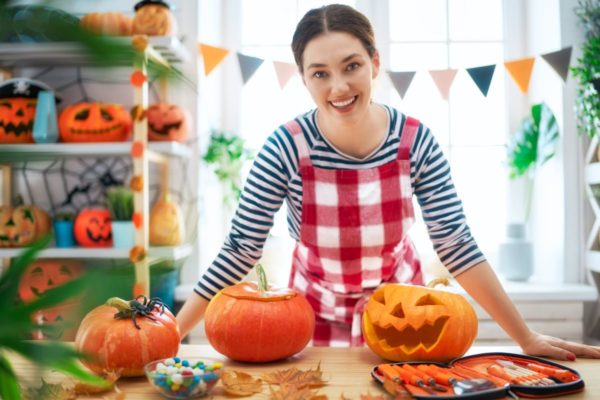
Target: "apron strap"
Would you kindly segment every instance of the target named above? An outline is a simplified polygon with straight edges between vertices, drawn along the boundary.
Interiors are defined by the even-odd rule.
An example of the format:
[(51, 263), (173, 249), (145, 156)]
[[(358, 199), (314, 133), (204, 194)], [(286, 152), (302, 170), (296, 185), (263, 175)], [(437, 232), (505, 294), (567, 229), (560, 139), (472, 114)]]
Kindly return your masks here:
[(293, 120), (288, 122), (284, 127), (291, 133), (298, 152), (299, 164), (300, 168), (309, 167), (313, 165), (310, 159), (310, 155), (308, 146), (301, 125), (295, 120)]
[(420, 120), (407, 116), (401, 133), (397, 160), (410, 160), (410, 151), (415, 137), (420, 125)]

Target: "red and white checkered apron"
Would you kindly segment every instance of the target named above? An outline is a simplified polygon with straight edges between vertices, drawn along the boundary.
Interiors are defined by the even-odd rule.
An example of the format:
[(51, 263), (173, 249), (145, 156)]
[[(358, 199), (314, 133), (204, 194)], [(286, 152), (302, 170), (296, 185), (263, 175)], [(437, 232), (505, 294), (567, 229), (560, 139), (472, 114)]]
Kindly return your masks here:
[(294, 120), (286, 126), (293, 136), (298, 151), (303, 190), (300, 240), (294, 249), (290, 286), (304, 294), (316, 312), (317, 320), (313, 342), (313, 346), (358, 346), (363, 344), (360, 324), (363, 309), (369, 295), (383, 282), (395, 282), (423, 284), (420, 264), (415, 249), (406, 233), (414, 221), (410, 172), (410, 149), (419, 125), (419, 120), (408, 118), (402, 131), (397, 159), (384, 165), (370, 169), (348, 170), (330, 170), (314, 167), (309, 156), (308, 146), (299, 124)]

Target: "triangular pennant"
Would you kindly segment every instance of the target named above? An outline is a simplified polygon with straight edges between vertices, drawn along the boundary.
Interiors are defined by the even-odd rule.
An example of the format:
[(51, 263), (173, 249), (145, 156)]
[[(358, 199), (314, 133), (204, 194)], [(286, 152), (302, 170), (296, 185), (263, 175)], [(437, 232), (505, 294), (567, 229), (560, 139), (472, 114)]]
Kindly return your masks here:
[(416, 71), (395, 72), (391, 71), (387, 71), (388, 74), (394, 86), (401, 98), (404, 97), (411, 83)]
[(457, 69), (449, 69), (445, 70), (430, 70), (429, 72), (441, 95), (444, 100), (447, 100), (449, 95), (449, 91), (457, 72)]
[(534, 57), (526, 58), (514, 61), (504, 62), (505, 66), (512, 78), (519, 88), (523, 94), (527, 92), (535, 59)]
[(467, 68), (466, 70), (480, 90), (484, 96), (487, 96), (489, 89), (494, 73), (496, 65), (492, 63), (492, 65), (481, 66), (479, 67)]
[(297, 65), (290, 63), (274, 61), (273, 63), (275, 68), (278, 79), (281, 89), (283, 89), (291, 77), (298, 72)]
[(201, 43), (198, 44), (199, 50), (202, 55), (204, 64), (204, 68), (205, 76), (208, 76), (213, 69), (222, 62), (224, 58), (229, 54), (229, 50), (222, 48), (212, 46)]
[(572, 47), (568, 47), (561, 50), (541, 55), (541, 56), (557, 73), (562, 79), (565, 83), (567, 78), (572, 51)]
[(256, 71), (262, 64), (264, 60), (260, 58), (249, 56), (239, 53), (237, 53), (239, 63), (243, 81), (244, 84), (251, 78)]

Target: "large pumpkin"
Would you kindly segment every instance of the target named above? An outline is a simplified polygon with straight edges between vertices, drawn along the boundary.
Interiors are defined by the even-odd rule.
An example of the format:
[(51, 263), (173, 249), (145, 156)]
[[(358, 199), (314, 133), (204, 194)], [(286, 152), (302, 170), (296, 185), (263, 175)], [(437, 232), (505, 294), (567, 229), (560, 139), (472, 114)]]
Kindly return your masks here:
[(174, 141), (183, 142), (187, 138), (189, 122), (191, 118), (189, 112), (185, 109), (173, 104), (158, 103), (150, 106), (147, 111), (148, 129), (148, 138), (152, 141)]
[(37, 207), (30, 205), (24, 205), (13, 208), (9, 206), (0, 206), (0, 247), (21, 247), (29, 245), (46, 234), (50, 232), (51, 224), (51, 220), (48, 214), (43, 210)]
[(182, 213), (178, 205), (167, 196), (162, 199), (159, 199), (152, 208), (150, 215), (149, 240), (151, 245), (160, 246), (173, 246), (181, 244), (183, 237), (184, 225)]
[(84, 102), (71, 105), (65, 108), (61, 113), (59, 119), (59, 124), (60, 140), (63, 142), (113, 142), (126, 141), (132, 129), (132, 122), (130, 114), (119, 104), (97, 103), (86, 103)]
[(445, 291), (426, 287), (398, 284), (387, 284), (376, 290), (367, 303), (363, 316), (363, 336), (368, 346), (382, 358), (393, 361), (448, 361), (464, 354), (470, 347), (477, 335), (477, 317), (473, 308), (463, 296)]
[(175, 356), (178, 352), (180, 340), (179, 330), (174, 316), (160, 301), (143, 299), (133, 300), (128, 302), (118, 298), (111, 298), (106, 303), (90, 311), (83, 319), (76, 334), (75, 343), (76, 349), (92, 357), (91, 359), (82, 359), (83, 364), (95, 372), (100, 373), (106, 370), (121, 370), (122, 376), (144, 376), (144, 366), (151, 361)]
[(109, 209), (99, 208), (83, 209), (77, 216), (74, 222), (74, 235), (77, 242), (80, 246), (87, 247), (112, 247), (113, 243), (112, 238), (112, 230), (111, 215)]
[(263, 293), (256, 282), (243, 282), (221, 290), (210, 302), (205, 313), (205, 332), (210, 344), (219, 352), (234, 360), (248, 362), (267, 362), (287, 358), (304, 349), (312, 337), (315, 325), (314, 312), (306, 299), (293, 289), (279, 289), (271, 288)]

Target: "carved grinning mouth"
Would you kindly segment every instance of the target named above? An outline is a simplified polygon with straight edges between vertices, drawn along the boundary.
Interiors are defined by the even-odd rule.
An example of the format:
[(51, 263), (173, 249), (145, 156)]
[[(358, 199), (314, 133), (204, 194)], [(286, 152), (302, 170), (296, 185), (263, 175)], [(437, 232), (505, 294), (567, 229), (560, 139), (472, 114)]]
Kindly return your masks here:
[(375, 325), (373, 327), (377, 336), (389, 346), (393, 348), (401, 347), (405, 353), (412, 353), (419, 347), (423, 347), (429, 351), (438, 341), (441, 336), (449, 318), (447, 315), (436, 319), (433, 324), (426, 323), (416, 329), (408, 323), (404, 329), (399, 330), (391, 325), (385, 328)]
[(15, 125), (15, 124), (11, 122), (4, 124), (4, 122), (0, 121), (0, 129), (3, 128), (6, 134), (13, 133), (17, 137), (26, 134), (31, 134), (33, 127), (33, 121), (26, 123), (21, 122), (21, 123)]
[(100, 235), (95, 235), (89, 230), (91, 229), (86, 229), (86, 232), (87, 236), (91, 241), (96, 242), (104, 241), (108, 241), (112, 239), (112, 232), (110, 232), (104, 236)]
[(118, 130), (122, 129), (123, 124), (122, 126), (121, 122), (116, 124), (105, 128), (95, 129), (83, 129), (71, 128), (70, 131), (73, 134), (104, 134), (112, 132)]
[(164, 124), (162, 129), (157, 129), (154, 125), (150, 124), (150, 129), (155, 133), (159, 135), (166, 136), (168, 135), (170, 130), (174, 129), (175, 130), (179, 130), (181, 126), (182, 122), (178, 122), (169, 124)]

